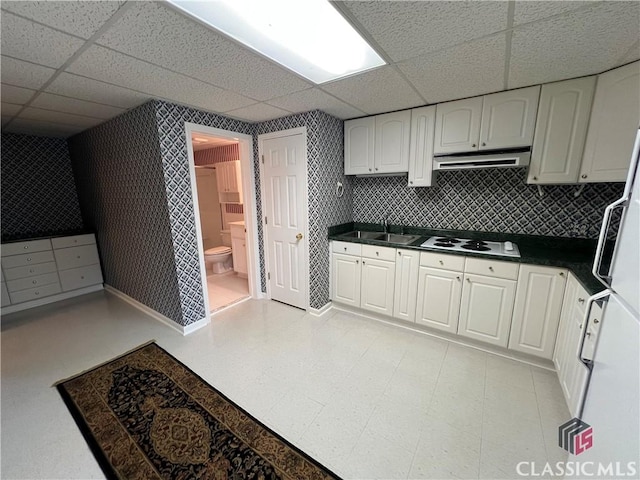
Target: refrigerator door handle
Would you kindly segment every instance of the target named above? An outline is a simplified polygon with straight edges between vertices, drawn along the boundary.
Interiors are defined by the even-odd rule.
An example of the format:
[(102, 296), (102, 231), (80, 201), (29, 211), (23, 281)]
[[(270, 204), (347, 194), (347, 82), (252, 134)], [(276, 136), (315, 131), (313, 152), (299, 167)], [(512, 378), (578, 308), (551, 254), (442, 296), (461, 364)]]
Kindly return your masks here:
[(640, 130), (638, 130), (636, 137), (630, 162), (630, 165), (624, 190), (621, 198), (606, 207), (598, 240), (594, 262), (592, 270), (593, 275), (607, 288), (611, 288), (611, 276), (600, 273), (604, 248), (606, 242), (613, 211), (617, 208), (626, 206), (631, 196), (631, 191), (633, 186), (635, 174), (639, 159), (640, 153)]
[(592, 308), (595, 301), (603, 299), (611, 295), (612, 291), (608, 289), (589, 297), (586, 307), (582, 326), (583, 326), (577, 352), (577, 359), (587, 368), (587, 376), (585, 384), (585, 388), (580, 400), (577, 411), (578, 413), (578, 418), (582, 417), (583, 412), (592, 372), (593, 366), (592, 360), (586, 359), (583, 356), (584, 346), (586, 339), (589, 325), (588, 324), (590, 317)]

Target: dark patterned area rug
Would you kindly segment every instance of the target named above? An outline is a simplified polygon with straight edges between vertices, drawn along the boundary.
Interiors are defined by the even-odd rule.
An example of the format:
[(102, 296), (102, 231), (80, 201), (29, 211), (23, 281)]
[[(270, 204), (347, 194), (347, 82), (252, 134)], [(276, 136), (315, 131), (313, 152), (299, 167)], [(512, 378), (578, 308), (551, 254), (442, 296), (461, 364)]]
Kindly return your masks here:
[(56, 386), (108, 478), (123, 479), (219, 480), (228, 479), (337, 479), (337, 476), (258, 421), (211, 386), (155, 343), (151, 343), (68, 380), (60, 382)]

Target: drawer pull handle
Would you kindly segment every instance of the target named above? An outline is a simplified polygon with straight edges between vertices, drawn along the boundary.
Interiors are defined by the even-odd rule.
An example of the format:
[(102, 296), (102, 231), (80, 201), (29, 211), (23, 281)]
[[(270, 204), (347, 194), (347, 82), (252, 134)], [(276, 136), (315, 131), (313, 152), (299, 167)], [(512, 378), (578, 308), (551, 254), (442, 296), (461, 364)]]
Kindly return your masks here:
[(460, 281), (460, 276), (458, 276), (456, 277), (457, 281)]
[(376, 255), (379, 256), (379, 252), (376, 251)]
[(399, 251), (398, 250), (398, 255), (401, 256), (401, 252)]
[(584, 303), (585, 299), (583, 298), (578, 298), (578, 302), (580, 303)]
[(82, 257), (78, 255), (76, 258), (79, 259)]
[(31, 269), (30, 268), (29, 273), (34, 273), (34, 271), (35, 270)]
[(564, 276), (564, 272), (559, 272), (559, 274), (560, 276)]
[(362, 262), (364, 266), (365, 262), (365, 261), (363, 260)]
[(599, 322), (599, 320), (598, 319), (594, 319), (593, 322), (594, 324), (598, 324)]
[(466, 278), (466, 280), (469, 284), (470, 283), (470, 279), (468, 278)]
[(29, 257), (28, 256), (27, 261), (30, 261), (33, 260)]
[(37, 291), (36, 290), (35, 295), (39, 295), (39, 291)]
[(79, 278), (83, 279), (86, 277), (82, 276)]
[(490, 265), (489, 270), (493, 272), (494, 270), (492, 266), (491, 267)]
[(37, 284), (37, 280), (33, 280), (32, 282), (34, 285)]
[(359, 260), (356, 260), (356, 264), (359, 264)]
[(439, 260), (440, 265), (444, 265), (444, 262), (441, 260)]
[(30, 247), (27, 246), (22, 247), (26, 250)]
[(347, 247), (344, 247), (344, 251), (347, 251)]

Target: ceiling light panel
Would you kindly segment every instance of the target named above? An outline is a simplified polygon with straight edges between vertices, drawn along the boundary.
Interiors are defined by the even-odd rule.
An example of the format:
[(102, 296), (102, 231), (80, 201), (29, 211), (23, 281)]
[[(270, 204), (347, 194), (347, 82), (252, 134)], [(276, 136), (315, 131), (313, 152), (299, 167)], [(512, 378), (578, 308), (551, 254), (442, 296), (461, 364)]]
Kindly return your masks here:
[(267, 2), (263, 0), (221, 0), (214, 2), (207, 1), (169, 0), (176, 7), (317, 84), (343, 77), (384, 65), (384, 61), (327, 0), (272, 0)]

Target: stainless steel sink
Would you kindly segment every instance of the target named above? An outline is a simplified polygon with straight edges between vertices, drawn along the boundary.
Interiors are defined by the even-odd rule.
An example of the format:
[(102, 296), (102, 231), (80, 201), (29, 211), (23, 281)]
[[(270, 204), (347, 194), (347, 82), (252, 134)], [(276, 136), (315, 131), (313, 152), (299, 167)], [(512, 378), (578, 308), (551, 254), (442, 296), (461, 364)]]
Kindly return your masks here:
[(353, 238), (358, 238), (368, 240), (373, 240), (383, 242), (403, 245), (407, 245), (415, 241), (421, 237), (418, 235), (410, 235), (378, 232), (358, 231), (353, 231), (343, 234), (342, 236)]

